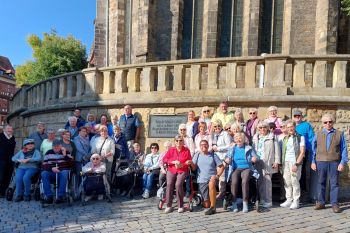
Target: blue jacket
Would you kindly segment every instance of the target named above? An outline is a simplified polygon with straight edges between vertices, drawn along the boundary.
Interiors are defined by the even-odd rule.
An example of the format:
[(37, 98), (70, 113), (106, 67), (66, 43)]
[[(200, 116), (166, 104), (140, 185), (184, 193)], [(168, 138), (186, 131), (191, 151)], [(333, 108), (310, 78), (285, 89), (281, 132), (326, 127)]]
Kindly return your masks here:
[(21, 150), (12, 157), (12, 161), (15, 162), (19, 162), (17, 161), (23, 159), (27, 158), (30, 158), (29, 162), (27, 163), (20, 163), (19, 168), (39, 168), (39, 167), (41, 160), (41, 155), (39, 151), (35, 149), (34, 148), (34, 153), (29, 157), (27, 157), (23, 151)]
[(304, 121), (297, 125), (296, 126), (296, 132), (305, 138), (306, 150), (310, 152), (312, 151), (312, 146), (313, 140), (315, 136), (314, 131), (310, 123), (305, 121)]
[(76, 147), (76, 150), (75, 161), (80, 162), (84, 162), (82, 161), (89, 162), (91, 148), (89, 140), (82, 140), (80, 135), (79, 135), (73, 139), (73, 141)]
[(125, 137), (123, 133), (120, 133), (118, 136), (114, 135), (113, 136), (113, 141), (114, 139), (116, 149), (115, 150), (115, 156), (116, 158), (125, 159), (129, 160), (130, 158), (130, 154), (129, 152), (127, 143)]

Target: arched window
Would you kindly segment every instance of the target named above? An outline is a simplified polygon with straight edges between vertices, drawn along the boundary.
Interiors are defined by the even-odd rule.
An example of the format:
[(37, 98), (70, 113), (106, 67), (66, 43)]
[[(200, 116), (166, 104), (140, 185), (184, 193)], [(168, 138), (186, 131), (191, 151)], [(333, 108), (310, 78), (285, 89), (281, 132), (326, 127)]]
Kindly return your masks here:
[(282, 42), (283, 24), (283, 20), (284, 0), (261, 0), (260, 22), (259, 45), (259, 49), (260, 53), (282, 53)]
[(125, 45), (124, 58), (125, 64), (130, 64), (131, 62), (131, 45), (132, 37), (131, 39), (132, 25), (132, 0), (125, 0), (125, 22), (124, 20), (125, 28), (125, 42), (124, 40)]
[(219, 42), (219, 57), (225, 57), (240, 56), (242, 51), (242, 41), (243, 19), (243, 0), (222, 0), (221, 11), (221, 16), (220, 18), (221, 26)]
[(204, 0), (184, 0), (183, 17), (183, 23), (182, 40), (181, 55), (183, 59), (200, 58), (202, 54), (202, 43), (203, 21), (203, 14)]

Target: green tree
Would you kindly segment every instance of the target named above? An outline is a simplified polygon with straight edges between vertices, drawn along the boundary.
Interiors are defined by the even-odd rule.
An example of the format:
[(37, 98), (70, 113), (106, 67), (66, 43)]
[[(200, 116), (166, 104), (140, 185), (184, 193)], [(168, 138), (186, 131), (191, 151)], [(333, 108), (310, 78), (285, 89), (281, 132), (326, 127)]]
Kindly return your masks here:
[(350, 15), (350, 0), (341, 0), (342, 9), (349, 17)]
[(17, 85), (20, 86), (24, 84), (33, 84), (57, 75), (80, 70), (86, 68), (87, 64), (86, 47), (72, 36), (65, 38), (58, 36), (54, 29), (52, 32), (43, 34), (43, 39), (41, 39), (36, 35), (30, 35), (27, 39), (28, 44), (30, 45), (33, 51), (33, 61), (28, 61), (23, 64), (16, 67), (16, 75)]

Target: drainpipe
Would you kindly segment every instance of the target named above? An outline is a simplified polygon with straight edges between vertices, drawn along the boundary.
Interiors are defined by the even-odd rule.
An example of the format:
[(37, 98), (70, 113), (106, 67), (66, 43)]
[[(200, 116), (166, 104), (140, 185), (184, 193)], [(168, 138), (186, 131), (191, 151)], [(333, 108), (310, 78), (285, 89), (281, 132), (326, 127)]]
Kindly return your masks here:
[(107, 68), (109, 65), (109, 0), (106, 0), (106, 11), (105, 13), (106, 17), (105, 21), (106, 25), (106, 42), (105, 46), (106, 50), (105, 49), (106, 53), (105, 56), (106, 60), (105, 65)]
[[(261, 64), (260, 67), (259, 82), (259, 88), (263, 88), (264, 86), (264, 64)], [(265, 53), (263, 53), (259, 56), (265, 57), (267, 54)]]

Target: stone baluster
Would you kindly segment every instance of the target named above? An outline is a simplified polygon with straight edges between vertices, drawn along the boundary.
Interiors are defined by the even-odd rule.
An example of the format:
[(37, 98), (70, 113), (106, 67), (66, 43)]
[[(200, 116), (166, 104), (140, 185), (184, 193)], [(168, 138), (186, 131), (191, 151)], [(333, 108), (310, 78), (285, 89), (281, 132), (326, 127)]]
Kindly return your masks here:
[(46, 96), (45, 101), (47, 105), (48, 105), (52, 97), (52, 81), (50, 80), (49, 79), (46, 83)]
[(200, 90), (201, 86), (201, 66), (199, 65), (191, 65), (191, 69), (190, 84), (190, 90)]
[(347, 61), (336, 61), (334, 65), (333, 76), (333, 88), (346, 88), (347, 86), (346, 80), (347, 66)]
[(67, 87), (67, 82), (65, 77), (60, 77), (59, 80), (59, 99), (61, 99), (65, 97), (66, 97), (67, 91), (66, 93)]
[(185, 69), (183, 65), (175, 65), (174, 68), (174, 85), (173, 89), (174, 91), (183, 90), (185, 89)]
[(85, 81), (84, 79), (84, 75), (80, 73), (76, 75), (77, 85), (76, 97), (77, 95), (78, 97), (83, 95), (84, 91), (84, 85), (85, 87), (84, 81)]
[(245, 88), (255, 88), (256, 86), (256, 62), (254, 62), (248, 61), (250, 62), (246, 62), (245, 69)]
[(103, 77), (101, 73), (102, 72), (99, 72), (97, 68), (91, 68), (83, 70), (83, 71), (85, 75), (85, 81), (86, 79), (85, 86), (85, 94), (91, 96), (93, 96), (97, 94), (101, 94), (102, 93), (103, 81)]
[(286, 59), (274, 60), (270, 59), (266, 59), (265, 62), (265, 70), (264, 87), (284, 87), (285, 85), (284, 79)]
[(40, 106), (45, 105), (45, 99), (47, 91), (46, 88), (46, 82), (48, 81), (45, 82), (41, 84), (40, 85)]
[(314, 65), (313, 76), (313, 87), (326, 87), (326, 83), (327, 67), (327, 61), (323, 61), (317, 60)]
[(131, 92), (139, 92), (140, 90), (140, 76), (141, 70), (137, 68), (130, 68), (127, 75), (127, 83), (128, 91)]
[(217, 89), (218, 87), (218, 64), (208, 64), (208, 74), (207, 85), (207, 89)]
[(142, 92), (146, 92), (155, 91), (156, 69), (152, 67), (145, 67), (142, 72), (141, 84), (141, 88), (140, 86)]
[(165, 66), (159, 66), (158, 69), (158, 86), (157, 90), (160, 91), (165, 91), (170, 90), (170, 82), (169, 84), (170, 78), (170, 72), (169, 67)]
[(35, 88), (36, 98), (36, 105), (39, 106), (40, 106), (40, 86), (37, 85)]
[(294, 64), (293, 79), (293, 87), (297, 88), (304, 87), (305, 87), (305, 67), (306, 61), (304, 60), (295, 60)]
[(58, 98), (58, 79), (54, 79), (53, 81), (52, 79), (52, 100), (54, 100)]
[(116, 70), (115, 75), (115, 93), (118, 93), (127, 92), (127, 71), (125, 70)]
[(66, 81), (67, 85), (66, 89), (67, 88), (66, 94), (67, 92), (67, 97), (70, 98), (74, 96), (75, 95), (74, 90), (75, 92), (74, 87), (74, 83), (73, 76), (69, 75), (71, 76), (67, 76)]
[(236, 88), (236, 76), (237, 64), (235, 63), (227, 63), (226, 68), (226, 84), (227, 88)]
[(114, 91), (115, 83), (114, 85), (115, 79), (115, 72), (113, 71), (103, 71), (103, 94), (109, 94), (114, 92)]
[(32, 106), (32, 98), (33, 100), (32, 93), (32, 89), (29, 89), (27, 92), (28, 107)]

